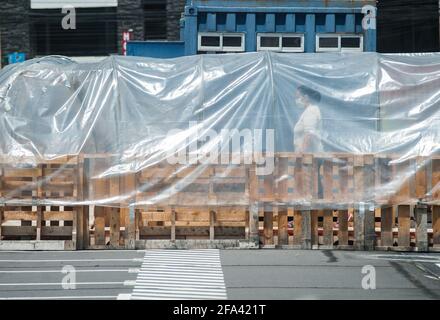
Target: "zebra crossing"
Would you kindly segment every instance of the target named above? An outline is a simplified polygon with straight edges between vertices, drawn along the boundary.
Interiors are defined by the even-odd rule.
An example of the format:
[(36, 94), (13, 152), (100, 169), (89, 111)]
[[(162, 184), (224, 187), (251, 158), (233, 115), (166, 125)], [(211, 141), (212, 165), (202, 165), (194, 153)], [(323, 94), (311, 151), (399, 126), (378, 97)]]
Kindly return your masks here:
[(204, 250), (150, 250), (146, 252), (141, 268), (139, 272), (133, 292), (129, 299), (138, 300), (192, 300), (227, 299), (227, 295), (220, 258), (220, 251), (210, 249)]

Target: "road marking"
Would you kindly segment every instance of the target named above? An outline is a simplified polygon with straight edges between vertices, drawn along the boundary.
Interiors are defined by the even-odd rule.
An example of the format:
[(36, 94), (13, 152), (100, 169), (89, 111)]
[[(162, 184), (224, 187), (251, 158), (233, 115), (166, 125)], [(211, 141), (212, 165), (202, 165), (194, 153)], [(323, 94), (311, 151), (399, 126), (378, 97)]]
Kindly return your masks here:
[[(130, 281), (126, 281), (122, 282), (83, 282), (69, 283), (69, 285), (117, 285), (130, 286), (134, 285), (134, 280), (131, 284)], [(0, 286), (62, 286), (63, 284), (62, 282), (59, 282), (55, 283), (0, 283)]]
[(435, 264), (440, 268), (440, 263)]
[[(77, 273), (82, 273), (103, 272), (115, 272), (132, 273), (136, 273), (140, 270), (138, 269), (96, 269), (78, 270), (78, 269), (74, 271)], [(0, 271), (0, 275), (2, 273), (8, 273), (6, 274), (13, 273), (61, 273), (61, 272), (60, 268), (56, 270), (14, 270)]]
[(117, 298), (117, 300), (130, 300), (131, 298), (131, 294), (119, 294)]
[(94, 300), (99, 299), (115, 299), (118, 297), (114, 296), (56, 296), (54, 297), (14, 297), (0, 298), (0, 300), (59, 300), (66, 299), (68, 300), (79, 299), (83, 300), (88, 299)]
[(4, 262), (13, 263), (35, 263), (56, 262), (112, 262), (123, 261), (128, 262), (126, 261), (135, 262), (143, 262), (143, 258), (135, 258), (133, 259), (63, 259), (59, 260), (59, 259), (55, 260), (51, 259), (41, 260), (1, 260), (0, 258), (0, 263)]
[(227, 299), (226, 289), (223, 272), (221, 266), (219, 250), (191, 250), (187, 251), (173, 250), (150, 250), (145, 253), (144, 261), (137, 276), (136, 284), (130, 299), (135, 300), (145, 300), (168, 299), (179, 300), (202, 299)]

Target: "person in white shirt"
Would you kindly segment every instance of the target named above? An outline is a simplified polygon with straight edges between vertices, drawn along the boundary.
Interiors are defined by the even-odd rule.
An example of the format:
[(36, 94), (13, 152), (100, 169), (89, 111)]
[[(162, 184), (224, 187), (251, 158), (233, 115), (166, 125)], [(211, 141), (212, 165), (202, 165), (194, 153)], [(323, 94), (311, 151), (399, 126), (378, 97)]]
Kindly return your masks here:
[[(294, 151), (297, 153), (305, 153), (314, 154), (323, 152), (322, 135), (322, 117), (321, 112), (318, 106), (321, 100), (321, 95), (317, 91), (305, 86), (299, 86), (296, 92), (296, 105), (304, 109), (299, 119), (294, 128)], [(323, 165), (322, 159), (318, 159), (317, 167), (318, 173), (318, 198), (323, 198), (323, 190), (321, 169)]]
[(321, 97), (320, 93), (306, 86), (299, 86), (296, 92), (296, 105), (305, 109), (304, 110), (294, 128), (294, 150), (298, 153), (318, 153), (323, 152), (323, 146), (321, 141), (322, 127), (322, 119), (321, 112), (317, 104), (321, 101)]

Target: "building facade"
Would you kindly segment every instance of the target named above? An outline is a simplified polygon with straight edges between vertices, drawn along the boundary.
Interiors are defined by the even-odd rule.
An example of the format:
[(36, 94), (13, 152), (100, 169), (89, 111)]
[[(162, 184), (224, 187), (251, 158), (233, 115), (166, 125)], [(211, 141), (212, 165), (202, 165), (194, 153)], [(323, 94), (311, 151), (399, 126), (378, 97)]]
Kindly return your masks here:
[[(132, 29), (132, 40), (177, 40), (179, 36), (179, 20), (185, 4), (185, 0), (30, 0), (1, 0), (0, 5), (0, 24), (2, 65), (7, 64), (8, 55), (15, 52), (25, 53), (27, 59), (40, 56), (56, 54), (70, 56), (103, 56), (122, 53), (122, 33)], [(66, 5), (73, 5), (76, 10), (76, 30), (63, 30), (61, 22), (66, 15), (62, 13), (62, 8)]]

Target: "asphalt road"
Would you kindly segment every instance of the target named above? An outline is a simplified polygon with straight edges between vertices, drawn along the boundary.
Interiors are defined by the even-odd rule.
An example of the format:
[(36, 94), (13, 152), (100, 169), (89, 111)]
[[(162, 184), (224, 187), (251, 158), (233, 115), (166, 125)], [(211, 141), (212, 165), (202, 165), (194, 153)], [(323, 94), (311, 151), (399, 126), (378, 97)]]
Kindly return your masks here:
[[(175, 297), (184, 298), (200, 298), (200, 294), (215, 298), (226, 293), (227, 299), (410, 299), (440, 299), (440, 254), (414, 254), (375, 252), (269, 250), (232, 250), (219, 252), (198, 250), (193, 252), (183, 251), (163, 252), (127, 251), (47, 252), (0, 252), (0, 299), (129, 299), (143, 293), (165, 299)], [(362, 288), (363, 278), (368, 275), (370, 286), (375, 277), (375, 290)], [(364, 266), (370, 266), (367, 273), (362, 273)], [(195, 291), (198, 296), (192, 296)]]

